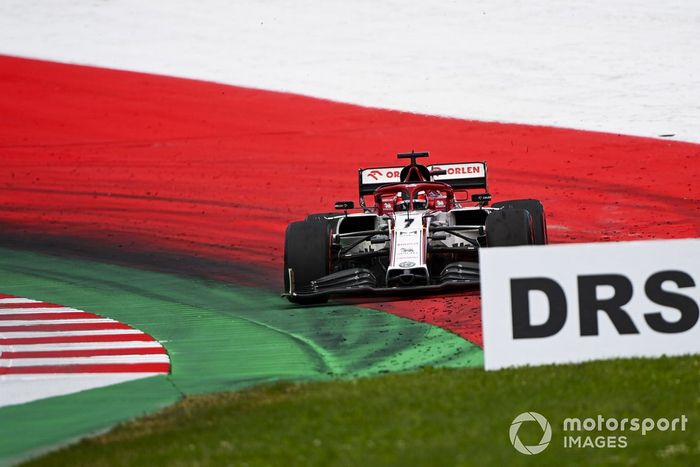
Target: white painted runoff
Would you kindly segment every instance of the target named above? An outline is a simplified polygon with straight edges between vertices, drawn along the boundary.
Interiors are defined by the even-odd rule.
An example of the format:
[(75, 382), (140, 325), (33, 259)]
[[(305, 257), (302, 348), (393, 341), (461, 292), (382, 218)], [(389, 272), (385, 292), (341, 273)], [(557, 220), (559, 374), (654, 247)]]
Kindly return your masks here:
[(700, 142), (700, 2), (693, 0), (591, 0), (587, 1), (507, 0), (468, 2), (298, 0), (293, 2), (277, 0), (259, 1), (202, 0), (194, 2), (168, 0), (89, 2), (79, 0), (5, 0), (0, 3), (0, 54), (5, 54), (179, 76), (257, 88), (285, 91), (370, 106), (470, 119), (536, 124), (648, 136), (673, 135), (673, 139)]

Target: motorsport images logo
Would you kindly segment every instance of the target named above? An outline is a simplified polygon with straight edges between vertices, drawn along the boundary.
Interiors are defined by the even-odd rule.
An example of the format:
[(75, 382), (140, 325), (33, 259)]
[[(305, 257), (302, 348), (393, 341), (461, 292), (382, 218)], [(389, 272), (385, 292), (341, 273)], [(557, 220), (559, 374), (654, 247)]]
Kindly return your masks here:
[[(539, 413), (530, 411), (522, 413), (515, 417), (510, 427), (509, 433), (511, 442), (514, 448), (519, 452), (526, 455), (533, 455), (538, 454), (546, 449), (550, 442), (552, 437), (552, 431), (551, 426), (547, 419)], [(534, 445), (524, 445), (518, 436), (518, 432), (524, 422), (534, 422), (538, 423), (543, 432), (542, 436), (538, 444)]]
[[(563, 447), (567, 449), (577, 448), (581, 449), (592, 448), (627, 448), (629, 444), (628, 432), (639, 432), (642, 437), (653, 431), (667, 432), (686, 431), (688, 417), (684, 414), (674, 418), (626, 417), (622, 418), (606, 417), (598, 413), (596, 417), (578, 418), (566, 417), (562, 423), (563, 441)], [(509, 432), (510, 440), (514, 448), (519, 452), (526, 455), (534, 455), (543, 452), (548, 446), (552, 439), (552, 429), (548, 420), (538, 412), (529, 411), (519, 414), (512, 422)], [(538, 443), (533, 445), (525, 445), (520, 438), (519, 433), (522, 425), (527, 422), (533, 422), (537, 424), (529, 423), (530, 429), (538, 427), (542, 430), (542, 436)]]

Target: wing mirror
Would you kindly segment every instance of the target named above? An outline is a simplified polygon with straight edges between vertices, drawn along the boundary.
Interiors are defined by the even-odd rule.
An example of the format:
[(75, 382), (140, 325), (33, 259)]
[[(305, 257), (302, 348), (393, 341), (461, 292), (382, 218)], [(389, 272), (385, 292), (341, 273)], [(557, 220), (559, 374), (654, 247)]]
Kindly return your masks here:
[(339, 201), (335, 203), (335, 209), (338, 210), (343, 210), (354, 209), (354, 202), (352, 201)]
[(490, 193), (481, 193), (477, 194), (473, 194), (470, 199), (474, 202), (478, 202), (483, 204), (487, 204), (490, 200), (491, 201), (492, 197)]

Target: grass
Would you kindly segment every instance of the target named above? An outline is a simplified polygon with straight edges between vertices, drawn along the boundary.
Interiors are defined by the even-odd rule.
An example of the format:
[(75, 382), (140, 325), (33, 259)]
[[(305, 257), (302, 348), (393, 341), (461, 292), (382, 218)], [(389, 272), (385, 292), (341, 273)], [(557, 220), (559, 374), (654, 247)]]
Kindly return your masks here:
[[(189, 397), (156, 414), (120, 425), (106, 434), (91, 438), (33, 461), (28, 465), (247, 465), (251, 466), (326, 465), (562, 465), (650, 464), (696, 465), (700, 456), (700, 357), (676, 357), (672, 358), (620, 360), (486, 372), (480, 369), (424, 369), (416, 372), (350, 380), (296, 384), (279, 383), (242, 391)], [(627, 448), (564, 448), (562, 425), (565, 417), (595, 418), (599, 413), (606, 417), (674, 418), (685, 414), (688, 418), (687, 431), (639, 433), (582, 432), (575, 435), (627, 435)], [(536, 411), (548, 418), (553, 428), (552, 442), (543, 453), (530, 457), (516, 452), (509, 441), (509, 427), (514, 417), (524, 411)], [(542, 433), (534, 423), (525, 423), (519, 434), (525, 444), (536, 444)]]

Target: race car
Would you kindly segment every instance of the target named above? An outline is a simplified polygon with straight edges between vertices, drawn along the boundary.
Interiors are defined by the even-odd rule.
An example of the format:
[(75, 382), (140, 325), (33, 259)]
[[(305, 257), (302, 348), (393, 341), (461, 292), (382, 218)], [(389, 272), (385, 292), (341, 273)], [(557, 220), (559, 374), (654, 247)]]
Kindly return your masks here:
[(425, 166), (417, 163), (417, 159), (430, 156), (427, 152), (398, 153), (398, 159), (411, 159), (405, 167), (383, 167), (359, 169), (359, 212), (349, 212), (355, 209), (354, 201), (338, 201), (334, 207), (341, 212), (308, 215), (305, 220), (290, 223), (286, 229), (284, 261), (284, 297), (296, 304), (316, 304), (326, 302), (330, 296), (366, 294), (403, 294), (414, 291), (424, 292), (479, 286), (479, 248), (547, 244), (546, 214), (539, 200), (529, 199), (505, 201), (488, 206), (491, 200), (487, 183), (487, 164), (483, 162), (459, 162)]

